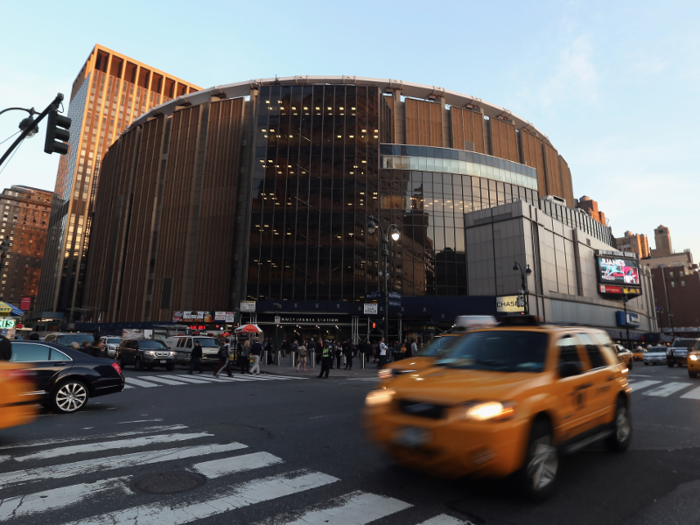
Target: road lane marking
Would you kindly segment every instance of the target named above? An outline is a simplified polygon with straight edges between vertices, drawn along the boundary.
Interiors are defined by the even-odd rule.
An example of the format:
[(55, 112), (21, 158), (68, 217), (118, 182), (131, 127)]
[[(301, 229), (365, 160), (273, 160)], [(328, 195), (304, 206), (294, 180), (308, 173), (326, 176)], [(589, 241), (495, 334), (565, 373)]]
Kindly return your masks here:
[(171, 386), (181, 386), (187, 383), (171, 379), (165, 378), (161, 376), (140, 376), (141, 379), (145, 379), (159, 383)]
[(127, 376), (126, 381), (127, 384), (132, 383), (132, 384), (146, 388), (155, 387), (160, 387), (161, 385), (135, 379)]
[(692, 390), (681, 396), (681, 398), (692, 399), (700, 399), (700, 388), (696, 388)]
[(20, 462), (36, 459), (40, 460), (89, 452), (113, 450), (122, 448), (126, 449), (146, 446), (154, 443), (161, 444), (183, 441), (205, 437), (213, 437), (213, 434), (206, 432), (201, 432), (197, 433), (184, 433), (160, 434), (138, 438), (131, 438), (127, 439), (77, 445), (56, 448), (14, 458)]
[[(41, 440), (30, 442), (26, 442), (10, 445), (0, 446), (0, 450), (19, 448), (26, 448), (59, 444), (69, 442), (84, 441), (92, 439), (99, 439), (105, 436), (72, 436), (67, 438), (57, 438)], [(177, 424), (178, 425), (160, 426), (146, 427), (140, 430), (123, 432), (110, 435), (111, 438), (118, 438), (122, 437), (147, 434), (157, 432), (188, 429), (187, 425)]]
[(472, 522), (468, 521), (461, 520), (445, 514), (441, 514), (416, 525), (473, 525)]
[(152, 422), (158, 422), (163, 421), (163, 418), (156, 418), (152, 419), (146, 419), (136, 420), (130, 421), (118, 422), (115, 424), (131, 424), (135, 423)]
[(208, 461), (196, 464), (192, 467), (192, 470), (209, 478), (215, 478), (234, 473), (257, 469), (276, 464), (283, 463), (282, 459), (266, 452), (257, 452), (255, 453)]
[(79, 521), (65, 522), (74, 525), (179, 525), (196, 521), (237, 509), (287, 496), (295, 496), (302, 492), (327, 485), (339, 481), (339, 479), (322, 473), (309, 471), (298, 471), (291, 473), (277, 475), (238, 484), (227, 490), (227, 495), (199, 503), (192, 503), (171, 507), (162, 504), (151, 504), (134, 507), (96, 516)]
[(307, 525), (333, 523), (331, 524), (364, 525), (412, 507), (412, 505), (393, 498), (357, 491), (334, 499), (339, 504), (329, 507), (307, 511), (291, 521), (284, 521), (275, 518), (262, 523), (292, 525)]
[[(207, 381), (203, 381), (199, 379), (189, 378), (191, 377), (176, 376), (177, 381), (182, 381), (189, 384), (189, 383), (196, 384), (207, 384)], [(174, 376), (159, 376), (166, 379), (167, 379)]]
[(671, 382), (663, 385), (650, 391), (644, 392), (644, 395), (648, 396), (661, 397), (666, 397), (672, 394), (688, 387), (692, 386), (692, 383)]
[(630, 383), (632, 387), (632, 391), (635, 392), (653, 385), (661, 383), (661, 381), (647, 380), (643, 381), (631, 383)]
[(132, 389), (135, 387), (128, 385), (125, 384), (123, 388), (124, 390), (127, 389)]
[(220, 453), (243, 449), (248, 446), (234, 442), (229, 444), (219, 445), (205, 445), (158, 450), (126, 454), (104, 458), (99, 458), (71, 463), (4, 473), (0, 473), (0, 489), (13, 484), (24, 483), (49, 479), (58, 479), (107, 470), (131, 467), (146, 464), (152, 464), (202, 456), (203, 455)]
[[(225, 382), (221, 380), (213, 377), (205, 376), (198, 374), (196, 378), (198, 380), (214, 383), (222, 383)], [(175, 377), (178, 379), (185, 376), (179, 376), (179, 375)]]

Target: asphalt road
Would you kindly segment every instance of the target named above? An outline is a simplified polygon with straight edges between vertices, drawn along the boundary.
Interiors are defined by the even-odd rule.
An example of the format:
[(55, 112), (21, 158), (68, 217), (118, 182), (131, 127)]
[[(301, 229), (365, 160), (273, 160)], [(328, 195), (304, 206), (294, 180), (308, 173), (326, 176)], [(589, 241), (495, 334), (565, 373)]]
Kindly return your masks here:
[[(67, 416), (46, 412), (28, 426), (4, 430), (0, 435), (0, 522), (10, 524), (171, 524), (192, 522), (218, 524), (354, 523), (451, 525), (461, 523), (486, 524), (700, 524), (700, 507), (696, 501), (700, 483), (700, 382), (689, 378), (685, 368), (647, 367), (637, 363), (630, 377), (637, 386), (633, 394), (633, 443), (630, 450), (618, 456), (596, 447), (563, 458), (557, 490), (552, 499), (536, 504), (520, 498), (509, 480), (445, 481), (396, 467), (363, 438), (360, 415), (364, 397), (374, 384), (365, 380), (264, 377), (248, 381), (211, 381), (205, 376), (183, 376), (185, 370), (144, 372), (126, 371), (128, 389), (119, 394), (92, 399), (85, 411)], [(145, 475), (174, 473), (201, 473), (203, 485), (173, 494), (150, 494), (133, 485)], [(159, 490), (186, 488), (187, 481), (161, 474), (150, 487)]]

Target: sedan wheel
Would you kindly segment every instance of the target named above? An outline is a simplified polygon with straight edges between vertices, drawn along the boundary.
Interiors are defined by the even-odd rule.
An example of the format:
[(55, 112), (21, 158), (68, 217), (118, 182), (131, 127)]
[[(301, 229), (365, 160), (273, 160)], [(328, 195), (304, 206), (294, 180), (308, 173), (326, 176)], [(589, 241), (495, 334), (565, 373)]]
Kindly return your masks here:
[(64, 413), (70, 413), (75, 412), (84, 407), (88, 399), (88, 391), (83, 383), (76, 381), (69, 381), (59, 386), (53, 397), (53, 404), (57, 411)]

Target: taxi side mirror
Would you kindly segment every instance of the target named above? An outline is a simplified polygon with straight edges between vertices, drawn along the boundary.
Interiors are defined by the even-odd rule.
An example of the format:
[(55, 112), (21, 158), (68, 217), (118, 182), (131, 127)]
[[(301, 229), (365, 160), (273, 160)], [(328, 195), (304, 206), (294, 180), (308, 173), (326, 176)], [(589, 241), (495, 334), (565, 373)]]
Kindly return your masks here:
[(565, 378), (581, 374), (582, 370), (581, 363), (577, 362), (564, 362), (559, 364), (559, 373), (561, 378)]

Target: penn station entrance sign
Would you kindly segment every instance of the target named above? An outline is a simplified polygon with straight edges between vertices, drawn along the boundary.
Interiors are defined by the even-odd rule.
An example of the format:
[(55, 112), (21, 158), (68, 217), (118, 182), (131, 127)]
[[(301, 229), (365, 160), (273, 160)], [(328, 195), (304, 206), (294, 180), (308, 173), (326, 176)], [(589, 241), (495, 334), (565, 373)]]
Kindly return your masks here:
[(346, 319), (342, 319), (338, 316), (310, 315), (279, 315), (280, 324), (297, 324), (326, 325), (330, 324), (335, 325), (348, 321)]

